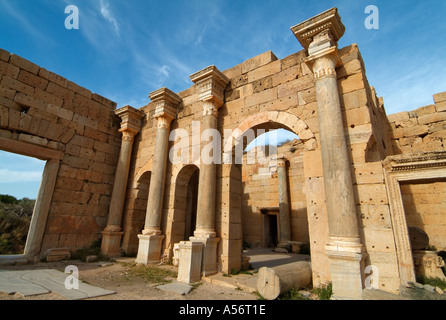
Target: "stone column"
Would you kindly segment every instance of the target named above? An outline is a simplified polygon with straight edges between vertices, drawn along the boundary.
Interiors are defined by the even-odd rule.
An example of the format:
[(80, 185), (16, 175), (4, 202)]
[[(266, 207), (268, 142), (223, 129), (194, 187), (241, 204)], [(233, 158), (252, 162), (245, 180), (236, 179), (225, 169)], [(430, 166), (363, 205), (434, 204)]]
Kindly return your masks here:
[[(200, 164), (199, 181), (197, 207), (196, 229), (194, 233), (194, 237), (189, 238), (193, 241), (204, 243), (203, 252), (202, 274), (205, 276), (217, 273), (217, 244), (219, 240), (216, 236), (215, 228), (216, 184), (216, 164), (208, 159), (204, 159), (201, 153)], [(224, 91), (229, 81), (215, 66), (210, 66), (194, 74), (190, 77), (193, 82), (199, 86), (199, 98), (203, 103), (203, 107), (202, 130), (217, 130), (218, 109), (224, 104)], [(222, 141), (212, 141), (214, 153), (218, 150), (217, 145)]]
[(122, 132), (122, 137), (121, 148), (116, 171), (108, 218), (107, 226), (102, 232), (102, 239), (101, 250), (102, 254), (109, 256), (118, 256), (121, 252), (120, 244), (123, 233), (121, 227), (121, 223), (124, 205), (127, 184), (134, 137), (141, 129), (141, 119), (145, 116), (144, 112), (133, 108), (128, 105), (115, 111), (115, 114), (119, 116), (122, 120), (119, 132)]
[(282, 157), (277, 159), (278, 186), (279, 202), (279, 219), (280, 227), (279, 246), (287, 246), (291, 238), (291, 229), (289, 207), (288, 184), (287, 180), (286, 159)]
[(168, 148), (170, 128), (171, 121), (176, 117), (181, 99), (174, 93), (166, 88), (162, 88), (151, 93), (149, 97), (156, 105), (154, 117), (157, 121), (157, 129), (155, 150), (153, 158), (152, 171), (150, 182), (144, 230), (138, 235), (139, 241), (139, 247), (136, 262), (144, 264), (153, 263), (159, 263), (161, 255), (161, 245), (164, 238), (161, 229), (161, 225), (166, 168), (168, 159)]
[(337, 83), (336, 70), (341, 64), (337, 48), (337, 42), (344, 33), (345, 29), (335, 7), (292, 28), (292, 30), (309, 55), (306, 59), (306, 63), (313, 71), (315, 81), (319, 127), (326, 200), (330, 241), (326, 246), (326, 253), (330, 261), (334, 296), (338, 298), (357, 299), (361, 298), (363, 283), (362, 275), (363, 271), (364, 248), (360, 241), (356, 209), (347, 144), (343, 122)]

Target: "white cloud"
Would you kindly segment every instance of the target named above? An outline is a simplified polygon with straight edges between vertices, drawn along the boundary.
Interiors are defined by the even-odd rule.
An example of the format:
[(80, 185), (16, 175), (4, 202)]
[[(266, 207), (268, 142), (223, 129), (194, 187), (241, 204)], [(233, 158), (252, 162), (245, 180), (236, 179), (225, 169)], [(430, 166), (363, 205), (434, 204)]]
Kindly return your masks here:
[(100, 0), (100, 6), (101, 14), (108, 22), (112, 24), (118, 36), (120, 30), (119, 25), (115, 17), (114, 17), (109, 9), (109, 3), (104, 0)]

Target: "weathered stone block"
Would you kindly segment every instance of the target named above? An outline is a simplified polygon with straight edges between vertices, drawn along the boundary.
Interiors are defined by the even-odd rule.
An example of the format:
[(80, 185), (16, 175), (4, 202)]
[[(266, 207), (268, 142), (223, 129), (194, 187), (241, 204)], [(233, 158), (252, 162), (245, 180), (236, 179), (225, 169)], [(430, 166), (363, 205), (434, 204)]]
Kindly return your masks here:
[(24, 94), (31, 95), (33, 95), (34, 91), (34, 88), (8, 76), (3, 76), (1, 81), (1, 85), (5, 87), (13, 89)]
[(18, 75), (19, 75), (20, 69), (17, 67), (13, 65), (6, 62), (0, 61), (0, 74), (3, 74), (8, 76), (14, 79), (17, 79)]
[(359, 73), (352, 75), (342, 79), (338, 80), (338, 85), (342, 94), (344, 94), (358, 90), (362, 89), (365, 87), (363, 75), (362, 73)]
[(54, 73), (43, 68), (40, 68), (38, 75), (42, 78), (55, 83), (61, 86), (66, 88), (68, 85), (68, 80), (61, 76)]
[(68, 84), (67, 89), (68, 89), (77, 93), (89, 99), (93, 98), (92, 97), (92, 92), (89, 90), (80, 86), (73, 82), (69, 81), (68, 80)]
[(48, 80), (42, 78), (24, 70), (21, 70), (19, 75), (18, 76), (17, 80), (18, 80), (23, 83), (27, 84), (35, 88), (39, 88), (43, 90), (45, 90), (48, 84)]
[(0, 60), (2, 60), (7, 62), (9, 61), (10, 53), (8, 51), (1, 49), (0, 50)]
[(281, 71), (281, 60), (277, 60), (272, 62), (248, 72), (248, 82), (253, 82), (258, 80), (272, 75), (277, 73)]
[(241, 73), (243, 74), (253, 70), (262, 66), (268, 64), (273, 61), (277, 60), (277, 58), (272, 51), (268, 51), (264, 53), (250, 59), (246, 61), (241, 64)]
[(433, 95), (433, 98), (435, 103), (439, 103), (445, 101), (446, 101), (446, 91), (444, 92), (438, 93)]
[(65, 101), (63, 102), (68, 102), (72, 101), (74, 96), (74, 92), (70, 90), (66, 89), (66, 87), (64, 87), (58, 84), (53, 82), (49, 82), (48, 86), (45, 90), (50, 93), (63, 99)]
[(436, 112), (438, 113), (434, 113), (423, 115), (418, 117), (418, 121), (420, 125), (423, 125), (437, 122), (444, 121), (446, 120), (446, 112)]
[(14, 54), (11, 54), (9, 60), (10, 63), (20, 68), (30, 72), (31, 73), (35, 75), (37, 75), (40, 68), (40, 67), (33, 63), (21, 57)]

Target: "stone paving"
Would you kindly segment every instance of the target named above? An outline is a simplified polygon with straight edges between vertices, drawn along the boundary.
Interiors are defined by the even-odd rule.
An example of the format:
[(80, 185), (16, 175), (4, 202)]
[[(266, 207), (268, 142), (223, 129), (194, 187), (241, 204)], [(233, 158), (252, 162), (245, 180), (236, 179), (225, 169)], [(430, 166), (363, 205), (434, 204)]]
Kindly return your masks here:
[[(79, 281), (78, 288), (73, 287), (74, 283), (70, 281), (69, 286), (65, 286), (65, 282), (70, 275), (53, 269), (42, 269), (40, 270), (28, 270), (10, 271), (0, 270), (0, 291), (9, 294), (18, 293), (26, 297), (50, 293), (50, 292), (54, 292), (69, 300), (78, 300), (113, 294), (116, 292), (95, 287)], [(73, 288), (69, 289), (71, 285)]]

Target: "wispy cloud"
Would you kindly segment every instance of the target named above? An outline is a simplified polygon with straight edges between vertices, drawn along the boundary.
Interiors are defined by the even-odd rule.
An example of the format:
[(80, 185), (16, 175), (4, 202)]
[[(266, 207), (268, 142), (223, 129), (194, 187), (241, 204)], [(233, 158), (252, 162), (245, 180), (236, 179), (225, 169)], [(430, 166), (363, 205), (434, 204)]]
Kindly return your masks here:
[(118, 22), (109, 9), (109, 5), (108, 1), (104, 0), (100, 0), (100, 10), (101, 14), (108, 22), (112, 24), (114, 28), (117, 35), (119, 35), (120, 31), (120, 28)]

